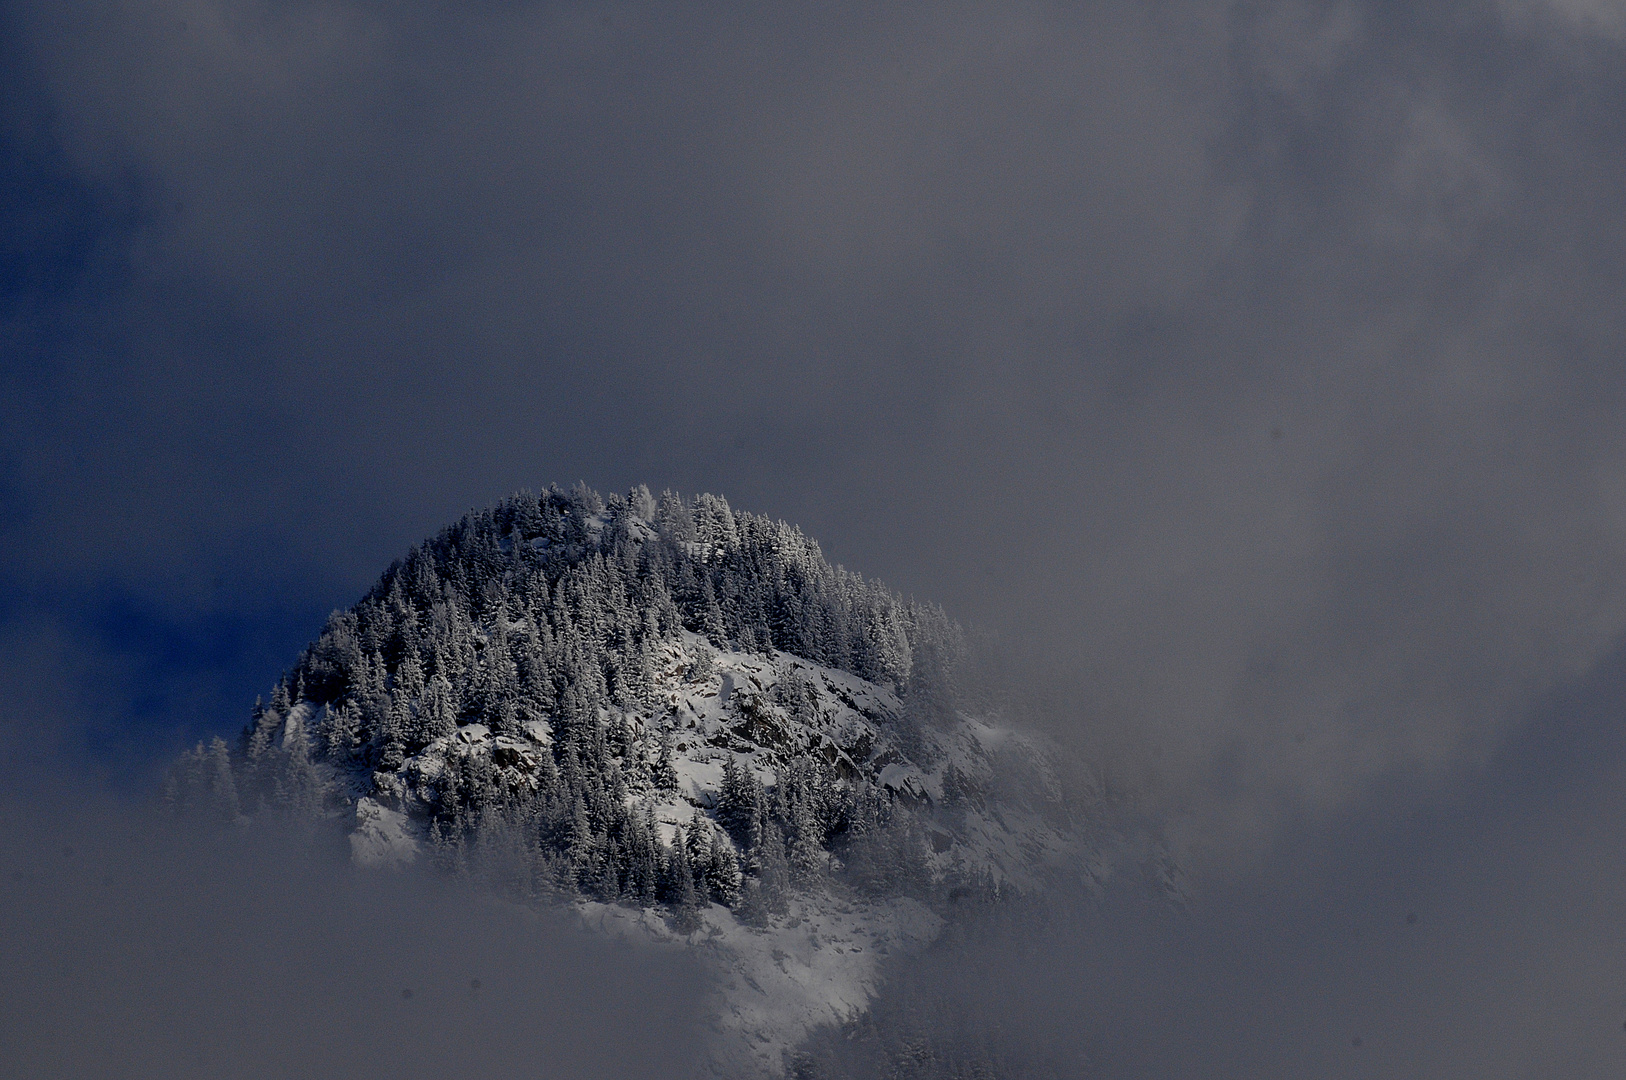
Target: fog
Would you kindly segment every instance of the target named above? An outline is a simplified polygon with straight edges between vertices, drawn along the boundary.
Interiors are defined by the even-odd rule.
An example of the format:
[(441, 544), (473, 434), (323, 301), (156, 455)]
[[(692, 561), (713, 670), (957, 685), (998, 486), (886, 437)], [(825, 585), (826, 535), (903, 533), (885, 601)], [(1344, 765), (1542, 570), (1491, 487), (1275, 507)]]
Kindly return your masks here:
[[(58, 775), (139, 800), (172, 754), (198, 737), (231, 732), (332, 609), (352, 603), (391, 559), (468, 508), (553, 482), (720, 492), (736, 506), (798, 523), (840, 561), (990, 631), (1037, 724), (1080, 753), (1188, 869), (1197, 892), (1189, 962), (1157, 923), (1055, 975), (1046, 1000), (1088, 1002), (1130, 1033), (1190, 1030), (1124, 1070), (1356, 1069), (1402, 1059), (1419, 1075), (1456, 1075), (1460, 1061), (1586, 1076), (1612, 1050), (1556, 1027), (1614, 994), (1615, 980), (1585, 946), (1619, 904), (1607, 728), (1556, 722), (1583, 697), (1607, 718), (1626, 615), (1626, 439), (1621, 345), (1624, 14), (1614, 2), (1001, 4), (723, 5), (692, 13), (633, 3), (400, 4), (207, 0), (51, 5), (20, 1), (0, 8), (0, 690), (0, 744), (45, 763), (24, 772), (47, 793)], [(1190, 993), (1231, 980), (1338, 1044), (1337, 1058), (1264, 1057), (1192, 1015)], [(1344, 928), (1395, 867), (1437, 898), (1411, 937), (1349, 953)], [(1405, 983), (1410, 1053), (1359, 1016), (1305, 1004), (1306, 985), (1378, 1018), (1382, 981)], [(1131, 997), (1104, 999), (1091, 965), (1158, 972)], [(1535, 741), (1545, 748), (1540, 776), (1506, 780)], [(1423, 1019), (1462, 1038), (1425, 1053)]]
[(925, 958), (898, 966), (872, 1027), (827, 1031), (813, 1041), (814, 1076), (977, 1075), (969, 1065), (992, 1063), (1012, 1077), (1183, 1078), (1615, 1076), (1626, 1059), (1626, 940), (1618, 929), (1626, 909), (1626, 860), (1618, 840), (1626, 823), (1626, 743), (1618, 720), (1626, 667), (1618, 654), (1584, 684), (1544, 703), (1529, 730), (1472, 781), (1428, 801), (1393, 791), (1389, 801), (1325, 824), (1303, 820), (1245, 874), (1206, 875), (1187, 904), (1149, 903), (1144, 883), (1129, 875), (1088, 896), (1052, 894), (1017, 917), (998, 912), (960, 927)]
[(76, 806), (7, 806), (0, 911), (4, 927), (0, 1028), (10, 1077), (35, 1077), (538, 1076), (685, 1076), (698, 1066), (705, 976), (679, 952), (636, 951), (592, 938), (568, 921), (417, 875), (355, 873), (334, 844), (304, 843), (262, 829), (191, 829), (168, 817), (90, 799)]

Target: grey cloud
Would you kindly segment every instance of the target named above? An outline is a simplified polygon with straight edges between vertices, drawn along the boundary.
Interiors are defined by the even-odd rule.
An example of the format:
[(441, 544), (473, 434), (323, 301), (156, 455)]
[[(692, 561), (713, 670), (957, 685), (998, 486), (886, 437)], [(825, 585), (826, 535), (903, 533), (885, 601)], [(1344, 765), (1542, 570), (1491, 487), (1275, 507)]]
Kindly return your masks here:
[(357, 873), (321, 852), (261, 835), (192, 834), (170, 821), (90, 797), (80, 804), (8, 805), (0, 908), (8, 932), (0, 946), (6, 977), (0, 988), (0, 1035), (5, 1041), (8, 1074), (19, 1077), (479, 1076), (513, 1073), (561, 1077), (683, 1076), (699, 1063), (695, 1009), (699, 977), (681, 956), (618, 949), (556, 919), (413, 877)]
[[(51, 811), (7, 816), (5, 904), (5, 1039), (39, 1075), (92, 1071), (118, 1052), (131, 1069), (287, 1062), (533, 1064), (538, 1040), (583, 1072), (603, 1066), (588, 1041), (614, 1029), (638, 1075), (693, 1024), (663, 987), (690, 985), (683, 968), (545, 938), (520, 914), (478, 907), (424, 884), (383, 885), (253, 851), (209, 852), (64, 809), (62, 771), (127, 702), (156, 695), (230, 728), (330, 607), (350, 603), (391, 558), (468, 507), (551, 481), (706, 490), (802, 525), (838, 560), (994, 628), (1046, 726), (1086, 754), (1184, 857), (1198, 894), (1190, 914), (1165, 919), (1132, 900), (1067, 913), (1040, 944), (1016, 932), (897, 976), (894, 1001), (933, 1000), (1111, 1076), (1617, 1074), (1621, 1051), (1619, 646), (1626, 619), (1626, 381), (1621, 377), (1623, 96), (1618, 18), (1609, 4), (1299, 2), (725, 7), (683, 14), (644, 5), (167, 2), (149, 6), (13, 4), (4, 11), (6, 133), (42, 117), (54, 165), (100, 223), (78, 286), (7, 309), (6, 344), (48, 327), (0, 369), (4, 774)], [(75, 619), (110, 594), (205, 637), (233, 618), (280, 611), (243, 673), (164, 669), (148, 622), (111, 644)], [(156, 744), (185, 726), (166, 716), (144, 732)]]
[[(806, 526), (842, 561), (995, 627), (1066, 705), (1054, 728), (1108, 758), (1117, 781), (1194, 812), (1196, 835), (1245, 845), (1270, 834), (1283, 806), (1339, 807), (1395, 775), (1421, 782), (1485, 760), (1538, 692), (1588, 669), (1623, 629), (1618, 232), (1618, 77), (1577, 62), (1571, 39), (1493, 5), (1205, 4), (720, 9), (686, 18), (639, 6), (242, 4), (197, 2), (73, 13), (23, 5), (10, 15), (81, 180), (135, 176), (144, 200), (123, 289), (79, 308), (66, 374), (27, 379), (12, 416), (38, 574), (70, 575), (91, 561), (167, 603), (221, 566), (346, 601), (392, 556), (469, 505), (552, 480), (707, 489)], [(72, 451), (90, 427), (101, 444), (82, 465)]]
[(1540, 34), (1551, 33), (1556, 29), (1584, 39), (1600, 36), (1617, 42), (1626, 36), (1626, 8), (1612, 0), (1530, 0), (1530, 2), (1509, 2), (1502, 5), (1511, 23), (1529, 32)]
[(1623, 745), (1616, 716), (1622, 684), (1618, 649), (1597, 673), (1538, 710), (1539, 727), (1518, 738), (1483, 772), (1458, 778), (1448, 797), (1373, 806), (1332, 823), (1302, 819), (1249, 874), (1208, 888), (1185, 910), (1148, 905), (1135, 889), (1110, 889), (1105, 896), (1056, 905), (1036, 928), (995, 916), (957, 944), (897, 973), (877, 1011), (878, 1027), (835, 1033), (816, 1047), (821, 1060), (845, 1063), (853, 1076), (888, 1075), (886, 1065), (979, 1050), (1013, 1076), (1076, 1075), (1094, 1078), (1279, 1077), (1613, 1075), (1626, 1051), (1620, 934)]

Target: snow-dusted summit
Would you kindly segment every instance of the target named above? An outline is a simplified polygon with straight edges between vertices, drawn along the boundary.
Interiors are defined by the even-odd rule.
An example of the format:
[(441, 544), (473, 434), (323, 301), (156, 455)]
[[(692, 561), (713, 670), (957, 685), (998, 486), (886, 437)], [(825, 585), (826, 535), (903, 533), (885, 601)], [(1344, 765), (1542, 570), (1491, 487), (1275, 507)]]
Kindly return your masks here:
[(719, 498), (653, 500), (643, 488), (607, 501), (583, 488), (515, 498), (462, 521), (394, 565), (360, 605), (336, 615), (256, 713), (238, 748), (200, 748), (176, 767), (171, 797), (237, 814), (273, 810), (340, 823), (357, 862), (381, 867), (429, 860), (528, 902), (573, 904), (590, 925), (640, 942), (699, 950), (715, 973), (713, 1073), (770, 1076), (814, 1025), (850, 1019), (872, 999), (886, 958), (927, 946), (960, 900), (1039, 889), (1056, 876), (1078, 880), (1095, 872), (1083, 838), (1090, 800), (1065, 791), (1054, 747), (974, 713), (961, 690), (965, 649), (961, 631), (937, 609), (908, 602), (825, 561), (814, 543), (789, 526), (733, 511)]

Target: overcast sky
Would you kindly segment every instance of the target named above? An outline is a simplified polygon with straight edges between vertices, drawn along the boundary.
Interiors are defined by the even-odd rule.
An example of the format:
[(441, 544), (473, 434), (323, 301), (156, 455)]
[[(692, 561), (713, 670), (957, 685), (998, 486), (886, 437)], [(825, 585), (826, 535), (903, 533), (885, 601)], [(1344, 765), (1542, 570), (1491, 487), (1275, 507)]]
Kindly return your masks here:
[[(390, 560), (467, 509), (552, 482), (707, 492), (804, 527), (836, 560), (997, 632), (1057, 701), (1047, 724), (1148, 800), (1178, 849), (1261, 882), (1305, 827), (1401, 844), (1392, 828), (1422, 806), (1450, 821), (1492, 796), (1512, 820), (1581, 828), (1553, 810), (1560, 790), (1609, 791), (1613, 671), (1626, 620), (1626, 6), (1618, 1), (707, 5), (109, 0), (69, 5), (11, 1), (0, 17), (0, 744), (15, 763), (42, 746), (131, 793), (183, 742), (235, 729), (332, 608), (351, 604)], [(1565, 833), (1551, 842), (1620, 903), (1622, 845)], [(1626, 985), (1576, 984), (1620, 1032)], [(1497, 780), (1542, 737), (1543, 783)], [(1586, 686), (1593, 722), (1558, 723)], [(1516, 860), (1475, 873), (1530, 876)]]

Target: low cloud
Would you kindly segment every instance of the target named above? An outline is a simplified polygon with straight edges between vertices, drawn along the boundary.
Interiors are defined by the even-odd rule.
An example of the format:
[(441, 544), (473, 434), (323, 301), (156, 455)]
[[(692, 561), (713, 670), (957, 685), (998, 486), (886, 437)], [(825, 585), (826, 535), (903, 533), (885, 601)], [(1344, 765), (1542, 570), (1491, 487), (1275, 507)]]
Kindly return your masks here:
[(895, 975), (870, 1021), (812, 1043), (813, 1076), (966, 1075), (972, 1064), (997, 1065), (1002, 1076), (1076, 1075), (1093, 1080), (1402, 1076), (1468, 1080), (1489, 1075), (1612, 1076), (1626, 1059), (1626, 995), (1618, 976), (1626, 951), (1616, 927), (1626, 906), (1626, 860), (1618, 840), (1626, 826), (1626, 742), (1615, 719), (1626, 684), (1626, 657), (1617, 651), (1596, 673), (1547, 702), (1537, 717), (1541, 730), (1520, 737), (1481, 772), (1440, 798), (1371, 807), (1330, 822), (1302, 819), (1245, 875), (1207, 876), (1186, 905), (1149, 903), (1140, 882), (1114, 881), (1100, 897), (1050, 897), (1029, 922), (1002, 912)]
[[(679, 16), (637, 4), (463, 6), (179, 1), (69, 11), (14, 3), (5, 19), (5, 165), (16, 233), (42, 271), (7, 294), (0, 378), (0, 616), (7, 620), (8, 685), (47, 713), (64, 698), (80, 709), (63, 746), (121, 728), (135, 755), (208, 723), (229, 732), (323, 615), (354, 600), (392, 558), (469, 507), (579, 476), (605, 490), (643, 483), (717, 493), (804, 526), (835, 559), (996, 631), (1048, 729), (1081, 749), (1187, 859), (1268, 875), (1281, 847), (1464, 798), (1538, 724), (1543, 700), (1610, 664), (1626, 627), (1626, 381), (1618, 203), (1625, 170), (1619, 20), (1613, 6), (1430, 2), (1401, 10), (1358, 2), (753, 7)], [(1573, 874), (1612, 866), (1606, 845), (1575, 839)], [(1305, 986), (1344, 954), (1314, 950), (1282, 985)], [(1508, 796), (1542, 821), (1550, 796), (1539, 785)], [(1564, 956), (1577, 939), (1506, 907), (1509, 925), (1547, 927)]]
[(0, 1026), (9, 1075), (21, 1078), (538, 1075), (552, 1077), (672, 1077), (697, 1068), (704, 1025), (694, 1006), (704, 978), (683, 955), (618, 948), (569, 925), (568, 917), (506, 905), (446, 882), (352, 870), (338, 854), (254, 829), (196, 833), (170, 819), (91, 796), (76, 804), (8, 805), (0, 918), (8, 929), (1, 947)]

